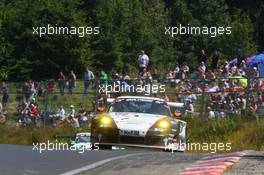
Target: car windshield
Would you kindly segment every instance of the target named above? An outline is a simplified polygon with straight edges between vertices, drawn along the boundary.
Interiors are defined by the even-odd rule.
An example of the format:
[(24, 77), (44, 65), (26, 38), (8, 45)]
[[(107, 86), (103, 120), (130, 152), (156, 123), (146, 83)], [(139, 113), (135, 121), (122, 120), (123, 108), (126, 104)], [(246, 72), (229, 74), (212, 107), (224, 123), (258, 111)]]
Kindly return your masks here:
[(170, 110), (168, 105), (162, 101), (158, 100), (146, 99), (134, 99), (130, 98), (132, 99), (120, 99), (112, 104), (111, 105), (109, 109), (109, 112), (128, 112), (143, 113), (154, 114), (170, 116)]
[(81, 136), (78, 136), (76, 139), (76, 143), (86, 143), (90, 142), (90, 137), (85, 135)]

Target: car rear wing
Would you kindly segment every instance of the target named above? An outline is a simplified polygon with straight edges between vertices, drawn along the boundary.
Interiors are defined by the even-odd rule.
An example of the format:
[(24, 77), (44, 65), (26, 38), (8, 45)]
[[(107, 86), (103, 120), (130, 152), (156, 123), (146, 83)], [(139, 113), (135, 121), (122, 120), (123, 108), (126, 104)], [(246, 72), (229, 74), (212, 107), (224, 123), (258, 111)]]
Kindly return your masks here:
[(107, 103), (110, 103), (114, 102), (115, 98), (107, 98)]
[(184, 107), (184, 103), (174, 102), (167, 102), (167, 104), (171, 107)]
[[(167, 102), (167, 104), (171, 107), (181, 107), (179, 108), (184, 107), (184, 103), (176, 102)], [(107, 103), (113, 103), (115, 100), (115, 98), (107, 98)]]

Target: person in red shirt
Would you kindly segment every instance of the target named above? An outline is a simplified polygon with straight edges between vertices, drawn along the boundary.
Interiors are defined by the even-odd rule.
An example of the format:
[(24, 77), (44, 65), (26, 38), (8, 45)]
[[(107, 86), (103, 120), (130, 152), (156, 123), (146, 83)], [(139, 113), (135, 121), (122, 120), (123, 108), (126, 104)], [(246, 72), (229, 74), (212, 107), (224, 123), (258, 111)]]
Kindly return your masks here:
[(37, 108), (38, 107), (33, 104), (31, 104), (29, 110), (29, 114), (32, 121), (32, 122), (36, 124), (36, 119), (40, 116), (39, 112)]

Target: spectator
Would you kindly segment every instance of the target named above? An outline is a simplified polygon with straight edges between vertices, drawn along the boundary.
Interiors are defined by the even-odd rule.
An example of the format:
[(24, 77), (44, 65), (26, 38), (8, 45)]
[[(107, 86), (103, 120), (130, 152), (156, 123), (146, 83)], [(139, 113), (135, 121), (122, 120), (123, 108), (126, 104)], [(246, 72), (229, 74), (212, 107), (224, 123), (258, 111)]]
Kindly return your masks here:
[(245, 58), (243, 51), (239, 48), (237, 50), (237, 61), (238, 59), (237, 63), (237, 67), (240, 67), (242, 62)]
[(256, 66), (255, 68), (254, 66), (253, 70), (253, 74), (254, 78), (258, 78), (259, 76), (259, 72)]
[(64, 120), (65, 118), (65, 111), (63, 106), (61, 105), (59, 108), (59, 109), (55, 115), (55, 117), (60, 118), (58, 119)]
[(84, 71), (83, 79), (84, 77), (84, 95), (87, 96), (88, 96), (88, 92), (89, 86), (91, 82), (94, 78), (95, 77), (92, 71), (89, 70), (87, 66), (85, 73)]
[(152, 78), (152, 77), (150, 72), (148, 71), (147, 71), (146, 67), (140, 75), (142, 77), (140, 77), (143, 81), (147, 82), (153, 79)]
[(208, 58), (204, 50), (201, 50), (200, 54), (198, 56), (198, 63), (201, 64), (201, 62), (202, 62), (206, 63)]
[(36, 92), (35, 83), (31, 80), (29, 80), (30, 94), (30, 99), (35, 98), (36, 94)]
[(70, 110), (68, 114), (67, 114), (65, 119), (67, 123), (71, 124), (74, 120), (73, 119), (75, 116), (75, 110), (74, 105), (70, 105)]
[(35, 124), (37, 124), (36, 121), (40, 116), (39, 112), (37, 108), (38, 107), (33, 104), (31, 104), (29, 109), (29, 113), (31, 121)]
[(66, 78), (64, 74), (62, 73), (64, 72), (60, 72), (59, 76), (58, 77), (58, 85), (60, 92), (61, 95), (64, 95), (64, 92), (66, 84)]
[(179, 79), (180, 77), (180, 68), (179, 64), (176, 64), (176, 65), (173, 71), (174, 77), (175, 79)]
[(206, 67), (204, 62), (202, 61), (200, 64), (200, 66), (198, 68), (199, 73), (204, 74), (206, 71)]
[(78, 119), (74, 117), (70, 116), (69, 119), (69, 123), (70, 123), (72, 127), (77, 128), (81, 127), (80, 126)]
[(209, 120), (210, 119), (214, 119), (215, 117), (215, 113), (210, 106), (209, 108), (208, 106), (208, 112), (209, 110), (208, 115)]
[(74, 117), (75, 115), (75, 110), (74, 105), (70, 105), (70, 113), (69, 111), (68, 116)]
[(192, 103), (193, 102), (189, 100), (188, 99), (186, 103), (186, 107), (185, 114), (188, 115), (195, 113), (194, 112), (194, 107)]
[(141, 50), (140, 54), (138, 58), (139, 70), (139, 75), (142, 71), (143, 72), (144, 69), (148, 67), (149, 61), (149, 57), (145, 54), (144, 50)]
[(188, 74), (190, 69), (189, 68), (189, 67), (185, 61), (182, 66), (180, 68), (180, 78), (183, 79), (187, 78), (187, 74)]
[(220, 56), (219, 57), (219, 52), (216, 50), (213, 55), (212, 57), (211, 68), (212, 70), (216, 70), (218, 67), (218, 63)]
[(29, 107), (32, 103), (34, 106), (37, 106), (37, 103), (36, 98), (32, 98), (29, 102)]
[(115, 80), (120, 80), (121, 76), (117, 73), (117, 71), (113, 69), (111, 72), (111, 79), (117, 81)]
[(71, 70), (69, 75), (68, 78), (68, 84), (69, 82), (68, 87), (69, 92), (71, 95), (76, 85), (76, 76), (73, 70)]
[(55, 89), (55, 85), (54, 80), (50, 79), (52, 80), (48, 80), (47, 83), (47, 87), (48, 93), (53, 93), (54, 89)]
[(31, 95), (30, 86), (28, 82), (25, 82), (22, 87), (22, 93), (23, 93), (26, 100), (27, 102), (29, 100)]
[(106, 100), (107, 100), (105, 95), (104, 94), (100, 94), (93, 102), (94, 111), (97, 111), (99, 113), (103, 113), (105, 111), (106, 107)]
[(173, 71), (169, 69), (168, 68), (165, 74), (165, 82), (169, 82), (175, 78), (174, 75)]
[(7, 111), (7, 104), (9, 97), (8, 89), (7, 85), (3, 80), (2, 85), (2, 89), (1, 87), (2, 91), (2, 100), (3, 112), (6, 113)]
[(100, 81), (104, 84), (103, 85), (107, 86), (108, 84), (108, 77), (107, 73), (104, 72), (106, 71), (102, 70), (101, 69), (99, 77)]
[(78, 112), (76, 116), (78, 118), (79, 122), (79, 123), (83, 123), (87, 121), (88, 119), (87, 115), (87, 111), (84, 106), (81, 106), (81, 107)]
[(31, 121), (29, 107), (26, 107), (21, 114), (21, 117), (19, 119), (19, 124), (25, 126), (30, 126), (32, 123), (32, 119)]

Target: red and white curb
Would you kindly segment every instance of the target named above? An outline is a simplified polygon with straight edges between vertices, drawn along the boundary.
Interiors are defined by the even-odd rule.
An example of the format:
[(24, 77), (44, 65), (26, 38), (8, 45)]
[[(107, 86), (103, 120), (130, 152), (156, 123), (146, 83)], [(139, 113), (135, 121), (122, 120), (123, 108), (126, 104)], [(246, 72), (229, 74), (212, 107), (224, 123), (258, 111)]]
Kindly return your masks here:
[(242, 158), (248, 152), (240, 152), (238, 153), (229, 154), (219, 155), (213, 155), (207, 156), (199, 160), (193, 164), (189, 167), (185, 168), (181, 174), (182, 175), (220, 175), (224, 174), (225, 171), (232, 166)]

